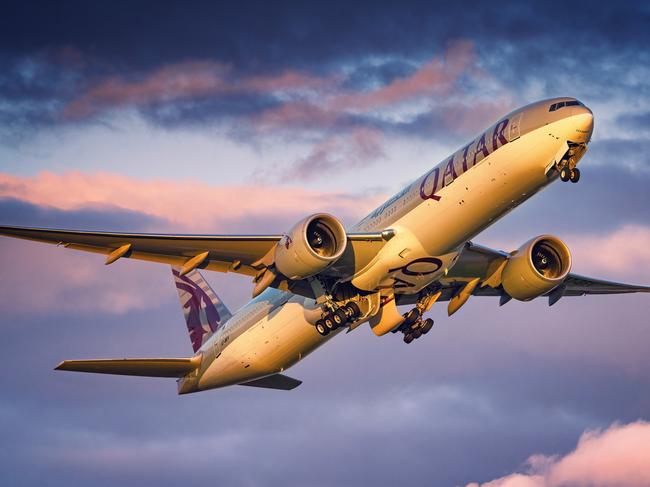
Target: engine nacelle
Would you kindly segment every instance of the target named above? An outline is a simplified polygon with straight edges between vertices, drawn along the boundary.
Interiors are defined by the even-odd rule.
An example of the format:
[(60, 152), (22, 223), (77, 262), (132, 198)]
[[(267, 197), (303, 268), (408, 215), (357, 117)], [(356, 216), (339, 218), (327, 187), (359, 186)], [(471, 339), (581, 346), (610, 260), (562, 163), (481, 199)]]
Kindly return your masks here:
[(518, 300), (527, 301), (547, 293), (562, 283), (570, 271), (571, 267), (571, 255), (567, 246), (559, 238), (548, 235), (544, 235), (533, 238), (520, 247), (509, 259), (502, 272), (501, 279), (504, 290), (512, 297)]
[(298, 223), (280, 240), (275, 250), (274, 260), (276, 269), (285, 276), (293, 280), (297, 280), (312, 276), (322, 271), (339, 259), (345, 251), (347, 243), (347, 236), (344, 228), (338, 219), (330, 215), (321, 213), (309, 216)]

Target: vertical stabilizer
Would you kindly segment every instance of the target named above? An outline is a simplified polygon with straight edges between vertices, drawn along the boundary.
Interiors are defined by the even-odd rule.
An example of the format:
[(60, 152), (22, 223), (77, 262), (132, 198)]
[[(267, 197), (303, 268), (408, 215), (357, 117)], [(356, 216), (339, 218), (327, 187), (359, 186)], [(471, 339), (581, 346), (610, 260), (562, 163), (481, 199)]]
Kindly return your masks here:
[(198, 270), (194, 270), (180, 277), (180, 267), (172, 266), (172, 270), (181, 305), (183, 310), (192, 346), (195, 352), (200, 348), (204, 341), (232, 316), (228, 309), (205, 280)]

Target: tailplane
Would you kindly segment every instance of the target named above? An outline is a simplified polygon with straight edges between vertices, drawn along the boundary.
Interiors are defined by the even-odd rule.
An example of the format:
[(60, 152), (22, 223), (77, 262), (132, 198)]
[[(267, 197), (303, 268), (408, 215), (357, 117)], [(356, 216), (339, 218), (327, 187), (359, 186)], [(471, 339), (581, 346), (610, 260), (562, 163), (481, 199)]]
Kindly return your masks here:
[(198, 351), (202, 344), (224, 323), (232, 316), (228, 309), (205, 280), (198, 270), (194, 270), (181, 277), (180, 272), (181, 268), (172, 266), (172, 270), (181, 305), (183, 310), (193, 350)]
[(181, 377), (193, 371), (199, 367), (201, 362), (201, 356), (197, 356), (190, 358), (119, 359), (66, 360), (60, 363), (55, 369), (56, 370), (123, 375), (151, 377)]

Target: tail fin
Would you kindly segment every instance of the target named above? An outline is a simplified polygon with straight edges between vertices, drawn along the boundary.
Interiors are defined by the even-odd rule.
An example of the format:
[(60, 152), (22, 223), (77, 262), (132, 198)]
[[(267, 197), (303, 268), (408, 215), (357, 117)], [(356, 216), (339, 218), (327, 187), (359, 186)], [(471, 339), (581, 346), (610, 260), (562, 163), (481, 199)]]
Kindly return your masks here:
[(198, 270), (194, 270), (183, 276), (180, 276), (180, 267), (171, 266), (181, 305), (183, 310), (193, 350), (196, 352), (208, 337), (212, 335), (216, 330), (232, 316), (230, 312), (205, 280)]

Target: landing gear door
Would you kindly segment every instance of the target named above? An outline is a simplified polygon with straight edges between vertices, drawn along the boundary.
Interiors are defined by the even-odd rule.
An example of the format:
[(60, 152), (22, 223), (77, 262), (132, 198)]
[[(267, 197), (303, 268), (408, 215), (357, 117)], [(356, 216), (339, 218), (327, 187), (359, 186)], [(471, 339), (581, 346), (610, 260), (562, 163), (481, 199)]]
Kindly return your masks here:
[(520, 130), (523, 113), (519, 112), (521, 113), (516, 114), (511, 118), (510, 123), (509, 141), (512, 142), (520, 137)]

